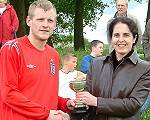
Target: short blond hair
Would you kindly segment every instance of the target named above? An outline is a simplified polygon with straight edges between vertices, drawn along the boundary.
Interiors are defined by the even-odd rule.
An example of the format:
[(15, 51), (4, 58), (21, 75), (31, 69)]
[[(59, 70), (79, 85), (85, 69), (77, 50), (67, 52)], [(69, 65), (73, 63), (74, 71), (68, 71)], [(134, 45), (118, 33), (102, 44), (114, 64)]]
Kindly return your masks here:
[(50, 1), (46, 0), (37, 0), (35, 1), (29, 6), (28, 15), (31, 19), (33, 18), (35, 9), (38, 8), (40, 8), (44, 10), (45, 11), (52, 9), (53, 9), (56, 15), (57, 15), (56, 9), (52, 3)]
[(70, 59), (70, 58), (74, 57), (78, 58), (77, 57), (76, 55), (71, 53), (66, 53), (68, 54), (64, 54), (61, 59), (61, 62), (63, 66), (65, 62), (65, 61), (69, 61)]
[(7, 3), (7, 0), (0, 0), (1, 3)]

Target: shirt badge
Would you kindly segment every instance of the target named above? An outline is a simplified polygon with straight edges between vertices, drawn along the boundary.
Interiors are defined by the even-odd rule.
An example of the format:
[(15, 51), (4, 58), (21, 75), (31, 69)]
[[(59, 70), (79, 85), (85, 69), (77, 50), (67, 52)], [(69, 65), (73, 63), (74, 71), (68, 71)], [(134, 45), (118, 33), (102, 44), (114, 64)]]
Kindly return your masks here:
[(50, 61), (50, 71), (52, 75), (55, 75), (56, 67), (52, 58)]

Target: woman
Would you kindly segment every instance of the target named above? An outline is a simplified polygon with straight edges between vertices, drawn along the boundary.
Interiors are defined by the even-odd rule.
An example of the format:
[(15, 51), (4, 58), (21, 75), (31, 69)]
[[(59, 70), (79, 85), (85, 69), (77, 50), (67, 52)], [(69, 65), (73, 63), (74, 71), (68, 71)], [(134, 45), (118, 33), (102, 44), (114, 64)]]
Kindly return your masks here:
[(101, 57), (94, 59), (92, 63), (88, 74), (87, 75), (87, 79), (86, 88), (88, 92), (81, 92), (77, 93), (76, 97), (77, 97), (76, 101), (79, 102), (79, 101), (85, 104), (89, 105), (88, 116), (88, 120), (136, 120), (140, 119), (140, 109), (144, 102), (148, 94), (150, 87), (150, 64), (147, 62), (140, 59), (137, 54), (134, 50), (134, 46), (136, 45), (138, 38), (138, 30), (137, 26), (134, 21), (128, 18), (124, 17), (118, 17), (111, 22), (108, 30), (109, 36), (111, 39), (111, 43), (114, 49), (111, 54), (105, 57)]

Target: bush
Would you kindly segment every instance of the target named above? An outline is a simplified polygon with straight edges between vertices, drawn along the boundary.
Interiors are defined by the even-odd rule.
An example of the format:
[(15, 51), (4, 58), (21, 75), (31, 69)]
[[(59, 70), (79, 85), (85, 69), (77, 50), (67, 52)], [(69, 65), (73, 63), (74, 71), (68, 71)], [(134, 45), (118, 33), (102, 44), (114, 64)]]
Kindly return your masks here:
[(144, 60), (144, 54), (139, 54), (139, 57)]
[(144, 54), (143, 49), (144, 48), (140, 47), (138, 48), (137, 49), (137, 53), (140, 54)]
[(141, 120), (150, 120), (150, 108), (149, 106), (148, 110), (147, 110), (141, 114)]

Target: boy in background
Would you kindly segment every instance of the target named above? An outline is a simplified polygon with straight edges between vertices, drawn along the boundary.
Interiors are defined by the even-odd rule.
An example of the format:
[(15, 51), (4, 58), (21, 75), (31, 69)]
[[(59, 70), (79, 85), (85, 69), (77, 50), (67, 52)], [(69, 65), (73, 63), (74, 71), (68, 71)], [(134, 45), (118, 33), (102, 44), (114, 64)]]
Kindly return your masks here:
[(102, 41), (98, 40), (93, 40), (90, 45), (90, 47), (91, 53), (88, 55), (84, 56), (81, 62), (80, 71), (86, 74), (87, 74), (88, 71), (91, 63), (94, 58), (102, 55), (103, 51), (104, 43)]
[(73, 54), (70, 53), (65, 55), (62, 58), (62, 67), (59, 71), (59, 96), (66, 98), (70, 98), (74, 99), (75, 97), (75, 92), (69, 88), (69, 82), (75, 80), (85, 80), (86, 76), (85, 74), (79, 71), (75, 70), (77, 65), (77, 57)]

